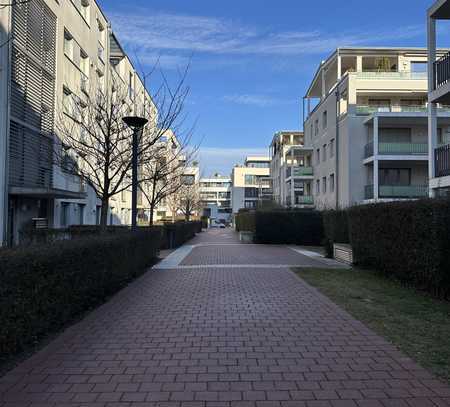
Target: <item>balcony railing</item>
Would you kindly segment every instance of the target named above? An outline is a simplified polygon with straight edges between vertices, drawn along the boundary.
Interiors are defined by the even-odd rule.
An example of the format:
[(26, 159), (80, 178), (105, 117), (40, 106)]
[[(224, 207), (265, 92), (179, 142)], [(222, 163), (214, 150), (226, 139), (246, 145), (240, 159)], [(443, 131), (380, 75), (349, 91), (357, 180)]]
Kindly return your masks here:
[(297, 196), (295, 200), (295, 204), (298, 205), (312, 205), (314, 204), (314, 200), (313, 196)]
[(437, 61), (434, 64), (434, 90), (445, 84), (449, 82), (450, 78), (450, 53), (447, 53)]
[(364, 71), (362, 72), (357, 72), (356, 75), (358, 79), (377, 79), (384, 80), (388, 79), (399, 80), (426, 80), (428, 76), (426, 72), (403, 72), (391, 71), (387, 72), (373, 71)]
[(313, 167), (288, 167), (286, 170), (286, 177), (288, 178), (292, 176), (297, 177), (308, 176), (312, 176), (313, 174)]
[[(396, 105), (376, 106), (358, 105), (356, 108), (357, 115), (368, 115), (376, 113), (428, 113), (428, 105)], [(437, 108), (438, 112), (443, 113), (450, 113), (450, 108), (447, 106), (441, 106)]]
[[(412, 199), (423, 198), (428, 197), (429, 189), (428, 185), (379, 185), (379, 198), (392, 199)], [(369, 185), (365, 187), (365, 199), (374, 199), (374, 185)]]
[(448, 144), (443, 146), (439, 147), (435, 150), (435, 173), (436, 177), (450, 176), (450, 144)]
[[(388, 143), (379, 143), (378, 152), (381, 155), (428, 155), (428, 143), (398, 143), (390, 142)], [(368, 158), (374, 155), (374, 145), (372, 141), (365, 146), (365, 158)]]

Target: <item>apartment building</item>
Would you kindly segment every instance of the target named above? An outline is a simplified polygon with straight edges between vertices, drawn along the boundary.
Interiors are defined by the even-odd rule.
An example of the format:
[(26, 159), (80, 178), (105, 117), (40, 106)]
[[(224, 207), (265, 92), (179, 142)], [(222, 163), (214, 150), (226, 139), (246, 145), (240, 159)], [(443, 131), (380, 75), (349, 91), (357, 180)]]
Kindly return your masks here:
[(231, 195), (232, 199), (232, 214), (238, 213), (240, 209), (255, 209), (260, 201), (272, 198), (272, 189), (270, 175), (270, 157), (256, 156), (254, 157), (247, 157), (243, 166), (235, 166), (232, 171), (232, 191)]
[(436, 47), (437, 41), (437, 29), (436, 25), (439, 20), (450, 20), (450, 1), (446, 0), (438, 0), (428, 10), (428, 78), (429, 84), (428, 93), (428, 110), (429, 116), (428, 123), (429, 147), (429, 165), (430, 195), (438, 197), (450, 197), (450, 127), (442, 128), (441, 124), (442, 120), (439, 115), (441, 105), (450, 105), (450, 53), (442, 54), (438, 52)]
[(215, 176), (200, 179), (199, 189), (200, 193), (201, 205), (203, 209), (203, 215), (208, 217), (212, 220), (224, 221), (227, 222), (231, 221), (231, 214), (232, 210), (231, 203), (231, 178), (217, 174), (213, 175)]
[(274, 201), (281, 206), (289, 208), (312, 208), (314, 204), (312, 191), (313, 185), (312, 148), (304, 147), (304, 133), (297, 131), (280, 131), (274, 135), (270, 148), (271, 166), (270, 172), (272, 183)]
[[(314, 184), (313, 189), (315, 204), (318, 209), (341, 207), (384, 200), (413, 199), (428, 196), (428, 153), (427, 96), (428, 89), (427, 72), (427, 50), (420, 48), (339, 48), (326, 60), (321, 63), (305, 95), (305, 146), (313, 150)], [(449, 131), (450, 113), (441, 105), (437, 114), (440, 142), (444, 142)]]
[[(94, 0), (64, 0), (57, 2), (50, 0), (34, 0), (30, 2), (17, 2), (14, 6), (1, 8), (0, 15), (2, 45), (6, 40), (6, 45), (0, 48), (1, 58), (1, 68), (0, 103), (1, 107), (0, 150), (2, 165), (0, 176), (2, 221), (0, 238), (2, 242), (16, 243), (23, 228), (33, 223), (38, 226), (60, 228), (75, 224), (94, 224), (99, 222), (100, 204), (95, 193), (85, 181), (64, 171), (63, 167), (55, 163), (54, 154), (58, 146), (57, 121), (62, 112), (70, 116), (67, 110), (68, 101), (74, 98), (85, 102), (95, 94), (95, 89), (112, 90), (113, 77), (129, 89), (129, 98), (133, 105), (130, 114), (142, 113), (146, 104), (152, 104), (151, 99), (115, 36), (107, 19)], [(131, 212), (131, 192), (126, 191), (111, 200), (109, 211), (109, 224), (129, 224)]]

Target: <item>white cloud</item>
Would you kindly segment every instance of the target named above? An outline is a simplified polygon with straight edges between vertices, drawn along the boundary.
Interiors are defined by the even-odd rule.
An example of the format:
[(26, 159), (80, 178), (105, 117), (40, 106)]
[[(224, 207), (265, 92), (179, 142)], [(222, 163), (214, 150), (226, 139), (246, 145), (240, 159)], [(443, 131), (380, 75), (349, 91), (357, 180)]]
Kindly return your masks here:
[(121, 41), (137, 48), (142, 52), (154, 53), (157, 49), (163, 56), (161, 62), (178, 63), (174, 55), (183, 55), (199, 53), (230, 55), (294, 56), (329, 52), (340, 46), (346, 46), (368, 44), (376, 44), (390, 40), (398, 40), (417, 37), (424, 33), (423, 26), (410, 26), (398, 28), (373, 31), (348, 32), (339, 34), (322, 32), (317, 30), (307, 31), (285, 31), (276, 33), (243, 25), (231, 20), (210, 17), (151, 12), (145, 9), (145, 12), (123, 13), (111, 13), (112, 26), (117, 32)]
[(200, 168), (203, 176), (208, 176), (217, 172), (223, 175), (227, 175), (231, 174), (232, 168), (237, 164), (243, 164), (246, 156), (268, 156), (268, 148), (225, 148), (201, 147), (198, 151), (198, 156), (200, 164)]
[(295, 103), (295, 100), (272, 97), (273, 96), (250, 94), (236, 94), (232, 95), (227, 95), (222, 98), (226, 102), (243, 105), (255, 106), (260, 107), (266, 107), (278, 105), (283, 105)]

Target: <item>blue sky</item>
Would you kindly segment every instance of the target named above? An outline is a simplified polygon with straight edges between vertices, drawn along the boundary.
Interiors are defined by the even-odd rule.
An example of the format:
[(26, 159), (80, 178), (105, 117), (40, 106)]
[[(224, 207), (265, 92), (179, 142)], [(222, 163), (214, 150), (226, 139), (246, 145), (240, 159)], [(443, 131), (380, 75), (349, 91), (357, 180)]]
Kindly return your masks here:
[(101, 5), (112, 22), (114, 30), (127, 51), (132, 55), (137, 54), (142, 62), (150, 68), (157, 59), (171, 81), (176, 82), (177, 69), (182, 68), (191, 60), (188, 82), (191, 90), (186, 109), (191, 121), (196, 120), (196, 138), (202, 141), (200, 157), (204, 175), (216, 172), (228, 174), (235, 163), (242, 162), (244, 155), (266, 152), (274, 132), (284, 129), (299, 129), (301, 125), (301, 100), (319, 63), (338, 46), (425, 46), (426, 10), (432, 0), (378, 0), (374, 2), (348, 0), (341, 2), (330, 0), (311, 2), (300, 0), (234, 0), (222, 1), (200, 0), (100, 0)]

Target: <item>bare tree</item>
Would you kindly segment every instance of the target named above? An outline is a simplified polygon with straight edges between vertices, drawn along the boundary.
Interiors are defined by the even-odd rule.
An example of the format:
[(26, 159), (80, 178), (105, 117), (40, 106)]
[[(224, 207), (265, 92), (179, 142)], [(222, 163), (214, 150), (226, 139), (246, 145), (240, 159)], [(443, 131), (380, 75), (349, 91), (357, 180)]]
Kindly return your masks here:
[(177, 192), (183, 187), (183, 175), (188, 162), (195, 149), (188, 149), (187, 141), (191, 138), (185, 139), (182, 143), (177, 139), (174, 134), (170, 131), (166, 140), (155, 145), (150, 152), (151, 158), (145, 161), (141, 169), (142, 173), (142, 181), (140, 184), (140, 189), (145, 198), (148, 203), (150, 212), (149, 220), (149, 224), (153, 226), (154, 220), (154, 211), (162, 202), (167, 200), (171, 196), (177, 196)]
[[(139, 166), (144, 167), (146, 160), (151, 160), (153, 148), (169, 129), (177, 127), (182, 115), (185, 100), (190, 90), (185, 85), (187, 69), (181, 76), (179, 81), (173, 89), (165, 79), (153, 96), (144, 87), (141, 95), (131, 91), (118, 77), (113, 67), (110, 76), (112, 82), (103, 87), (97, 84), (84, 96), (66, 95), (56, 126), (60, 142), (56, 144), (55, 158), (65, 171), (78, 176), (91, 186), (101, 201), (101, 213), (100, 226), (105, 229), (107, 223), (109, 200), (114, 196), (131, 187), (132, 146), (131, 141), (131, 131), (123, 122), (123, 117), (131, 115), (139, 115), (148, 119), (148, 123), (139, 136), (138, 143)], [(138, 182), (142, 182), (141, 177)]]
[(192, 216), (194, 216), (201, 208), (201, 202), (198, 183), (184, 182), (183, 186), (179, 189), (179, 210), (184, 216), (186, 221), (190, 221)]

